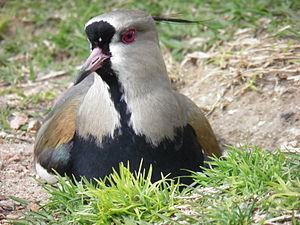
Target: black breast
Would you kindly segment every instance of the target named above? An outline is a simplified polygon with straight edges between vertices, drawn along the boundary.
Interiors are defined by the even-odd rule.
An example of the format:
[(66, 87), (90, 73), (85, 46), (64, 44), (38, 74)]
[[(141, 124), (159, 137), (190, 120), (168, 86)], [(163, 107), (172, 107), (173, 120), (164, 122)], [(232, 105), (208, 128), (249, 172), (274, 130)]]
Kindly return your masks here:
[[(145, 136), (136, 135), (132, 128), (128, 124), (131, 115), (127, 108), (126, 102), (122, 99), (123, 91), (115, 75), (105, 76), (101, 74), (102, 79), (109, 85), (111, 96), (117, 110), (120, 114), (121, 118), (121, 128), (115, 131), (114, 137), (105, 137), (101, 146), (97, 145), (95, 138), (91, 137), (86, 140), (77, 135), (74, 136), (73, 148), (71, 152), (71, 160), (69, 174), (73, 174), (77, 180), (83, 175), (89, 179), (96, 178), (103, 178), (111, 173), (113, 168), (118, 169), (120, 161), (127, 165), (128, 161), (132, 170), (138, 170), (142, 159), (143, 159), (143, 167), (147, 169), (152, 163), (153, 169), (153, 182), (161, 178), (161, 172), (165, 175), (169, 174), (173, 177), (186, 175), (189, 173), (185, 170), (199, 171), (203, 163), (203, 156), (201, 148), (198, 142), (193, 128), (189, 125), (176, 129), (176, 137), (172, 140), (164, 140), (158, 146), (154, 146), (147, 142)], [(188, 184), (192, 181), (188, 178), (182, 178), (180, 182)]]
[[(161, 178), (161, 172), (165, 175), (171, 174), (171, 177), (183, 176), (189, 173), (183, 169), (195, 171), (200, 171), (200, 168), (203, 164), (203, 157), (201, 149), (197, 141), (193, 129), (189, 124), (186, 127), (177, 129), (177, 135), (173, 141), (165, 140), (155, 147), (151, 145), (146, 141), (145, 137), (134, 134), (133, 130), (129, 129), (128, 131), (116, 136), (115, 138), (107, 138), (101, 147), (97, 146), (94, 137), (84, 141), (80, 136), (75, 136), (73, 148), (71, 154), (71, 166), (70, 171), (77, 179), (81, 176), (84, 176), (90, 179), (93, 178), (102, 178), (111, 173), (113, 168), (118, 169), (120, 162), (123, 162), (126, 166), (128, 161), (132, 170), (138, 170), (141, 161), (143, 158), (143, 167), (147, 169), (151, 163), (153, 167), (153, 174), (152, 179), (155, 181)], [(192, 180), (185, 178), (180, 181), (187, 184)], [(178, 149), (178, 139), (182, 139), (180, 147)]]

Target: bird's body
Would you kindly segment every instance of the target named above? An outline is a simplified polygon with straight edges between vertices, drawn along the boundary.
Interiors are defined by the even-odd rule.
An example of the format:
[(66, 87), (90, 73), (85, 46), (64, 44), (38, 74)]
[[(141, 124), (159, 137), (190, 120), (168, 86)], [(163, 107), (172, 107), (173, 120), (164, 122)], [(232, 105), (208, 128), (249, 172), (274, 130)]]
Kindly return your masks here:
[[(85, 28), (91, 47), (92, 51), (75, 83), (58, 101), (46, 119), (37, 136), (35, 147), (35, 163), (38, 174), (49, 182), (54, 180), (50, 174), (53, 169), (62, 174), (73, 175), (78, 179), (82, 176), (89, 178), (101, 178), (110, 174), (113, 168), (117, 169), (120, 162), (125, 163), (129, 162), (132, 169), (137, 171), (142, 159), (145, 169), (152, 163), (153, 169), (153, 180), (158, 180), (162, 174), (174, 176), (187, 175), (186, 170), (198, 171), (203, 163), (203, 150), (209, 155), (221, 155), (220, 151), (211, 127), (199, 108), (188, 98), (172, 90), (160, 49), (154, 22), (151, 16), (141, 11), (133, 11), (123, 10), (109, 13), (93, 18), (87, 23)], [(189, 183), (187, 178), (183, 183)]]

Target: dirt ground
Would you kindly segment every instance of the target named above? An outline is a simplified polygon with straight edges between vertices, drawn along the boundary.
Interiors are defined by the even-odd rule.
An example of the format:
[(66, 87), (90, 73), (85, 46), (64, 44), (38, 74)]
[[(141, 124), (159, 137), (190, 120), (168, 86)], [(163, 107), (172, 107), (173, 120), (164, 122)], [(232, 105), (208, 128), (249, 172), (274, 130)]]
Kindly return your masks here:
[[(241, 30), (236, 33), (235, 40), (217, 46), (208, 52), (195, 52), (188, 54), (181, 64), (175, 63), (166, 53), (166, 60), (168, 69), (175, 88), (195, 101), (206, 113), (222, 146), (246, 144), (257, 145), (272, 150), (279, 148), (294, 151), (299, 151), (300, 143), (300, 43), (293, 40), (273, 38), (262, 34), (258, 37), (250, 30)], [(32, 169), (32, 154), (34, 134), (16, 131), (9, 133), (0, 132), (0, 222), (5, 223), (6, 219), (18, 218), (23, 208), (8, 197), (15, 196), (26, 199), (32, 202), (27, 209), (36, 210), (36, 202), (40, 202), (47, 197), (35, 179), (35, 175)], [(14, 97), (8, 95), (0, 99), (2, 103)], [(44, 83), (37, 83), (41, 88), (45, 88)], [(196, 38), (190, 42), (197, 42)]]
[[(299, 150), (300, 142), (300, 43), (292, 40), (277, 40), (267, 36), (262, 36), (258, 38), (253, 37), (251, 30), (241, 30), (237, 32), (236, 39), (232, 42), (224, 44), (220, 52), (220, 48), (204, 54), (191, 54), (182, 67), (182, 77), (185, 85), (179, 91), (188, 96), (204, 109), (221, 143), (231, 145), (246, 144), (257, 145), (270, 150), (278, 148), (292, 150)], [(211, 61), (219, 66), (201, 64), (202, 59)]]

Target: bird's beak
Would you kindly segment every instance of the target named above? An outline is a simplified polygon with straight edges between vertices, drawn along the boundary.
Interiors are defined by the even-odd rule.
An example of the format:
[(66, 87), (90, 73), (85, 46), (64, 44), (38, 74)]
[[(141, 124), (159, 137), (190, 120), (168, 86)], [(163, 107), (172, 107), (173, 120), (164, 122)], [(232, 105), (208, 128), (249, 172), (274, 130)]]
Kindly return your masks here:
[(84, 64), (82, 69), (85, 71), (93, 72), (99, 69), (103, 65), (105, 60), (109, 58), (110, 58), (110, 56), (103, 53), (101, 49), (98, 47), (93, 49), (90, 55)]

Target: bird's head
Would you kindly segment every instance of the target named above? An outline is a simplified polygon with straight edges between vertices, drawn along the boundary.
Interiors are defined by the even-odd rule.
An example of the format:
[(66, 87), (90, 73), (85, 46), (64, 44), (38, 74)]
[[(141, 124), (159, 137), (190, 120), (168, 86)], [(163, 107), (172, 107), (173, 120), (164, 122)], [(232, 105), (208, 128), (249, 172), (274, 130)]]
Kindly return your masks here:
[(154, 19), (149, 15), (143, 11), (131, 10), (119, 10), (101, 15), (93, 18), (88, 21), (85, 26), (85, 31), (90, 45), (91, 51), (90, 55), (86, 61), (83, 68), (85, 71), (96, 72), (101, 76), (107, 76), (108, 73), (103, 74), (103, 71), (106, 71), (107, 67), (109, 66), (118, 73), (122, 73), (124, 70), (131, 71), (135, 68), (136, 72), (142, 72), (141, 77), (148, 69), (157, 70), (158, 67), (165, 72), (165, 66), (161, 55)]
[[(137, 79), (150, 80), (156, 77), (160, 77), (160, 79), (169, 82), (167, 78), (165, 66), (160, 49), (157, 32), (155, 26), (155, 21), (150, 15), (142, 11), (132, 10), (119, 10), (101, 15), (93, 18), (88, 21), (85, 26), (85, 30), (88, 40), (90, 43), (91, 52), (83, 67), (84, 71), (96, 72), (103, 78), (111, 75), (118, 76), (119, 80)], [(108, 69), (112, 69), (115, 73), (110, 73)]]

